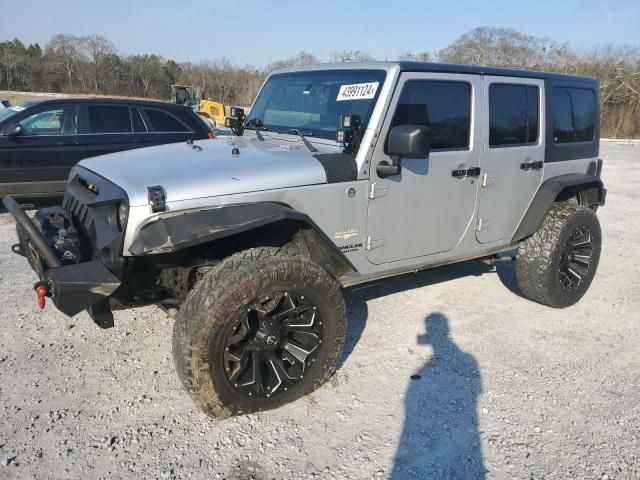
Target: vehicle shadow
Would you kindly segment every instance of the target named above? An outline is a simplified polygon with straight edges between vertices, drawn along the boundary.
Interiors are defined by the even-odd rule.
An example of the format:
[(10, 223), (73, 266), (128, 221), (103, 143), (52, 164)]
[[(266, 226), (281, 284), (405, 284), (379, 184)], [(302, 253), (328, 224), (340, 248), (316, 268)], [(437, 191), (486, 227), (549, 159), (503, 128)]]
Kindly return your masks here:
[(483, 479), (486, 475), (482, 454), (478, 426), (477, 399), (482, 390), (481, 378), (477, 362), (472, 355), (461, 350), (450, 338), (448, 319), (445, 315), (435, 312), (425, 318), (426, 333), (417, 336), (417, 344), (432, 346), (433, 354), (426, 364), (412, 375), (405, 399), (405, 423), (395, 456), (393, 468), (389, 478), (395, 480), (414, 478)]
[(498, 263), (495, 267), (487, 265), (479, 261), (469, 261), (423, 271), (361, 286), (350, 288), (345, 290), (348, 323), (345, 344), (342, 355), (338, 362), (337, 369), (341, 368), (344, 363), (354, 350), (364, 331), (368, 315), (367, 302), (372, 299), (383, 297), (404, 291), (410, 290), (469, 276), (478, 276), (490, 273), (497, 273), (503, 284), (515, 294), (520, 295), (515, 278), (515, 269), (511, 262)]

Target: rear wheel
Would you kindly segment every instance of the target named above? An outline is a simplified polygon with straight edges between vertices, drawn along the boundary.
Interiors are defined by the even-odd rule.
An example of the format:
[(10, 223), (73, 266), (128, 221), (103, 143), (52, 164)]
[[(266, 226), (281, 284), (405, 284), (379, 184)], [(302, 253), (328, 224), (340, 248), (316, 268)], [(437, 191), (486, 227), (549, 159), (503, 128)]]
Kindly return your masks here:
[(336, 362), (342, 350), (346, 328), (346, 314), (342, 294), (335, 280), (316, 264), (303, 257), (274, 248), (259, 248), (241, 252), (226, 259), (204, 275), (187, 297), (176, 318), (173, 342), (174, 361), (181, 381), (194, 400), (206, 413), (219, 418), (278, 407), (309, 393), (326, 381), (334, 371)]
[(538, 231), (519, 245), (516, 263), (516, 272), (519, 289), (527, 298), (552, 307), (562, 308), (572, 305), (580, 300), (590, 286), (598, 266), (601, 248), (601, 231), (598, 219), (594, 211), (587, 207), (571, 203), (555, 203), (545, 217)]

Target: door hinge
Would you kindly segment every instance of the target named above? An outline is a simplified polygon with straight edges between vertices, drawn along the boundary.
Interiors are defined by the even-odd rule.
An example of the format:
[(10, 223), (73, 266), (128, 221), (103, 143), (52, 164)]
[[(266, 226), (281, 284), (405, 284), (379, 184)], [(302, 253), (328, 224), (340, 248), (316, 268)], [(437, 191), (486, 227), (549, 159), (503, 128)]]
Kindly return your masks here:
[(389, 188), (388, 184), (379, 182), (375, 182), (370, 184), (368, 196), (369, 199), (373, 199), (387, 195), (389, 192)]
[(384, 245), (384, 237), (382, 236), (378, 236), (374, 237), (370, 236), (367, 236), (365, 244), (365, 250), (370, 251), (376, 248), (378, 248)]
[(491, 176), (487, 173), (483, 173), (481, 177), (480, 183), (482, 187), (486, 187), (491, 184), (495, 183), (496, 178), (495, 176)]
[(477, 224), (476, 226), (476, 230), (480, 232), (481, 231), (485, 230), (490, 226), (490, 222), (488, 219), (478, 218)]

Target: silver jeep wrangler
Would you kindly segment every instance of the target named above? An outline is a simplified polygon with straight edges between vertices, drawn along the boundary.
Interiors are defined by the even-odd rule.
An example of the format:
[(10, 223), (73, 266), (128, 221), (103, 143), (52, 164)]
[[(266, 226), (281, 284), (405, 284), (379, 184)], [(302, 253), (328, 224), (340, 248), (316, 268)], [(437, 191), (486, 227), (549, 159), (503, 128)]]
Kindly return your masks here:
[(347, 318), (341, 288), (445, 264), (492, 256), (517, 248), (516, 273), (522, 295), (556, 309), (572, 305), (585, 294), (596, 272), (601, 248), (601, 232), (595, 209), (604, 203), (606, 192), (600, 179), (598, 84), (590, 78), (527, 71), (427, 63), (372, 62), (302, 67), (276, 71), (267, 78), (248, 115), (236, 108), (227, 122), (237, 136), (128, 151), (82, 161), (71, 172), (62, 206), (42, 209), (31, 220), (11, 197), (3, 201), (17, 221), (19, 241), (12, 250), (27, 257), (41, 280), (35, 287), (41, 306), (49, 295), (59, 310), (72, 317), (86, 308), (99, 327), (113, 326), (112, 310), (154, 303), (175, 318), (173, 353), (179, 377), (193, 399), (207, 414), (218, 418), (277, 407), (313, 391), (332, 375), (344, 343)]

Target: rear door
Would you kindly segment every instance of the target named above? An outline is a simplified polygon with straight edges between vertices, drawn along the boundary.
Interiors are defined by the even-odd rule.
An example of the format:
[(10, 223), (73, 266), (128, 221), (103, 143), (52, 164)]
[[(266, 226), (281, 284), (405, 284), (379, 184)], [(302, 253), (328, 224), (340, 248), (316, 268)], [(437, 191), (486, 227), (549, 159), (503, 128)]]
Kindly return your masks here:
[(477, 240), (482, 244), (511, 238), (539, 187), (543, 177), (545, 144), (543, 132), (545, 123), (544, 98), (544, 80), (519, 78), (484, 76), (484, 102), (483, 117), (485, 150), (483, 172), (480, 178), (479, 210), (476, 231)]
[(130, 149), (136, 147), (129, 105), (120, 104), (98, 103), (89, 103), (84, 106), (84, 119), (83, 126), (84, 130), (83, 141), (83, 157), (87, 158)]
[(38, 108), (16, 120), (23, 128), (23, 135), (16, 137), (0, 136), (0, 160), (2, 175), (0, 186), (0, 194), (43, 194), (63, 192), (70, 168), (81, 159), (82, 148), (79, 143), (78, 130), (78, 105), (67, 104)]

